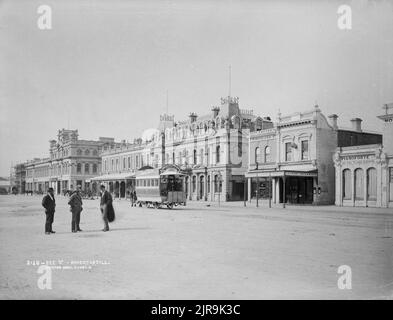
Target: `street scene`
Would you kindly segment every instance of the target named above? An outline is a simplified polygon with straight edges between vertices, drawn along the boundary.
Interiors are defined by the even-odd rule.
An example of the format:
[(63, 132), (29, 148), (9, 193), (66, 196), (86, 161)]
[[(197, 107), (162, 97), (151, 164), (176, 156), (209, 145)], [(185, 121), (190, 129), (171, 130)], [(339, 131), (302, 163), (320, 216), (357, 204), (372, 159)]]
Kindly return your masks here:
[[(345, 4), (338, 1), (170, 0), (18, 0), (0, 0), (0, 300), (87, 300), (102, 299), (161, 300), (359, 299), (390, 300), (393, 296), (393, 1), (349, 0)], [(150, 315), (164, 315), (154, 308)]]
[[(285, 209), (278, 207), (268, 208), (267, 203), (261, 203), (257, 209), (254, 203), (234, 203), (226, 204), (193, 202), (173, 209), (162, 209), (130, 207), (130, 202), (122, 200), (113, 202), (118, 217), (111, 227), (111, 232), (103, 233), (98, 200), (85, 200), (80, 224), (82, 232), (75, 234), (70, 233), (71, 214), (64, 197), (58, 196), (53, 228), (57, 233), (48, 237), (43, 232), (45, 216), (40, 207), (41, 198), (37, 196), (0, 196), (1, 251), (0, 299), (201, 299), (337, 299), (391, 299), (393, 291), (393, 215), (386, 210), (371, 211), (366, 208), (307, 207), (289, 206)], [(52, 288), (41, 290), (37, 284), (41, 274), (37, 273), (39, 266), (31, 264), (35, 261), (42, 263), (52, 263), (61, 269), (52, 268)], [(342, 265), (350, 266), (352, 273), (352, 286), (351, 290), (338, 288), (339, 273), (338, 268)]]

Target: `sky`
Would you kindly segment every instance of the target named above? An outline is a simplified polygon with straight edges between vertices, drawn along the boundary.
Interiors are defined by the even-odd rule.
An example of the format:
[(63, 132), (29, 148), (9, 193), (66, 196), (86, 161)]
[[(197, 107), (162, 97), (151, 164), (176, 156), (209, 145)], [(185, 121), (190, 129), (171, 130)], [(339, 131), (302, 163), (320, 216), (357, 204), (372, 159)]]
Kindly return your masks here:
[[(231, 66), (231, 95), (239, 97), (240, 109), (254, 109), (254, 114), (276, 118), (279, 111), (284, 114), (310, 110), (317, 103), (325, 115), (337, 113), (339, 126), (350, 127), (349, 120), (354, 117), (362, 117), (365, 130), (381, 131), (381, 122), (375, 117), (383, 112), (382, 105), (393, 101), (393, 1), (329, 1), (325, 0), (259, 1), (254, 0), (232, 1), (203, 1), (41, 0), (0, 0), (0, 176), (8, 175), (12, 164), (36, 157), (46, 157), (49, 153), (49, 140), (55, 139), (60, 128), (78, 129), (80, 139), (97, 139), (101, 136), (130, 141), (140, 136), (146, 128), (157, 127), (160, 114), (166, 112), (168, 91), (168, 111), (178, 120), (185, 120), (191, 111), (201, 115), (210, 112), (212, 106), (220, 105), (220, 98), (229, 94), (229, 66)], [(37, 9), (42, 3), (52, 8), (52, 30), (40, 30), (37, 25), (38, 17)], [(352, 9), (352, 30), (338, 29), (338, 7), (345, 2)]]

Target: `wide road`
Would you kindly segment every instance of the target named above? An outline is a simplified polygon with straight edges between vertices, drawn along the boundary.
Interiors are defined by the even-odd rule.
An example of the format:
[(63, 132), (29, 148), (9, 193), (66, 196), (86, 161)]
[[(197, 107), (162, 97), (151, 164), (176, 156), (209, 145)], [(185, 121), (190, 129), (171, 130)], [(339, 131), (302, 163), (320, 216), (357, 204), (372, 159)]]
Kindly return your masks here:
[[(44, 215), (40, 196), (0, 196), (0, 298), (5, 299), (195, 299), (307, 299), (384, 299), (393, 297), (393, 211), (367, 208), (303, 207), (272, 208), (249, 206), (245, 209), (242, 203), (211, 203), (193, 203), (172, 210), (164, 209), (131, 208), (129, 202), (116, 200), (114, 204), (117, 216), (116, 221), (110, 225), (112, 231), (104, 233), (97, 200), (85, 200), (81, 221), (82, 233), (71, 233), (71, 215), (65, 197), (58, 196), (54, 227), (57, 233), (52, 235), (44, 235)], [(338, 268), (343, 265), (350, 266), (351, 274), (345, 268), (346, 281), (351, 277), (351, 289), (340, 289)], [(52, 265), (51, 271), (41, 270), (36, 263)]]

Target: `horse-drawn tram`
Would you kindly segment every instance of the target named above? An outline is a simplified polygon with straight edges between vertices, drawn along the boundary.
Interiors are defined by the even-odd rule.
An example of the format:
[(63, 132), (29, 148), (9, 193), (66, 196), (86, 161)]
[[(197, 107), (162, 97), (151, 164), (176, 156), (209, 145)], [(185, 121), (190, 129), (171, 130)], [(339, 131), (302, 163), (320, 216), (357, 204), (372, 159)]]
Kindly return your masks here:
[(173, 206), (186, 205), (186, 195), (184, 189), (184, 180), (185, 176), (177, 166), (168, 165), (160, 169), (155, 169), (148, 167), (143, 168), (136, 173), (136, 181), (135, 188), (137, 199), (137, 204), (141, 206), (160, 208), (164, 206), (172, 210)]

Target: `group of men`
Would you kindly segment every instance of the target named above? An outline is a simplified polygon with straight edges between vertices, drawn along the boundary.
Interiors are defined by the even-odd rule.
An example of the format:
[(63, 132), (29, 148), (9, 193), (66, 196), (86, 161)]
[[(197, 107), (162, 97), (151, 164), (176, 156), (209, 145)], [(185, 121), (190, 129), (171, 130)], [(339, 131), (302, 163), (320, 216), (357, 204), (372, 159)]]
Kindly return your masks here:
[[(81, 193), (81, 187), (79, 184), (74, 192), (71, 193), (68, 203), (70, 206), (70, 210), (72, 214), (71, 225), (71, 231), (74, 233), (83, 231), (79, 227), (81, 213), (83, 209), (83, 203)], [(112, 203), (113, 200), (111, 194), (105, 190), (105, 186), (101, 184), (100, 208), (102, 217), (104, 224), (104, 229), (101, 230), (105, 232), (109, 231), (109, 222), (114, 221), (115, 215)], [(42, 205), (45, 209), (46, 218), (45, 225), (45, 234), (49, 235), (55, 232), (52, 227), (56, 205), (55, 197), (53, 188), (49, 188), (46, 195), (42, 198)]]

